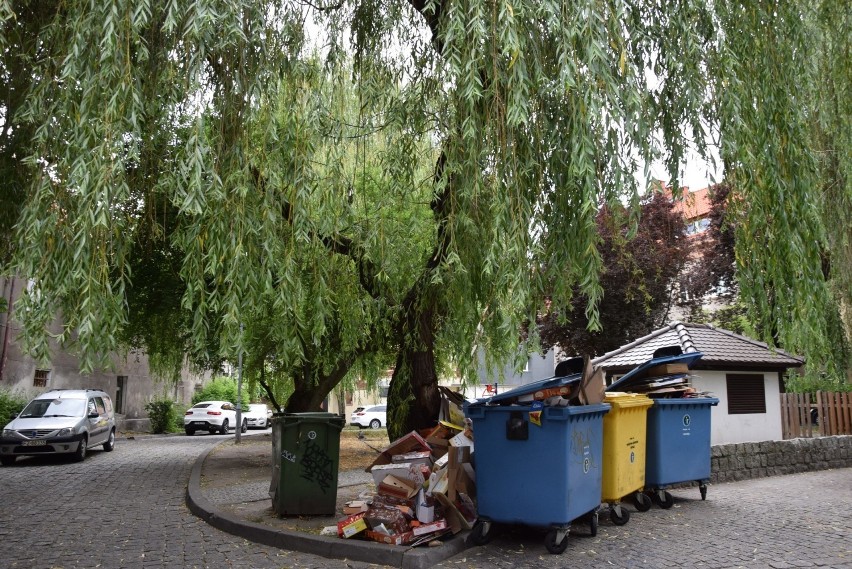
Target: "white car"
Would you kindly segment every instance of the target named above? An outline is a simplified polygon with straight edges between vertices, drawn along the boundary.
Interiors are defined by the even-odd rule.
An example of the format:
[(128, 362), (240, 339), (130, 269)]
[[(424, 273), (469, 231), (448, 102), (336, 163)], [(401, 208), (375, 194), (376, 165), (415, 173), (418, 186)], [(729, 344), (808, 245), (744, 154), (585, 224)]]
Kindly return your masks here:
[(368, 427), (377, 429), (387, 425), (386, 412), (386, 405), (377, 405), (357, 409), (352, 413), (349, 424), (361, 427)]
[(247, 409), (243, 411), (243, 415), (246, 419), (248, 428), (267, 428), (270, 424), (269, 419), (272, 413), (266, 404), (250, 404)]
[[(185, 412), (184, 421), (185, 433), (190, 436), (199, 430), (204, 430), (212, 434), (216, 433), (227, 434), (229, 429), (236, 425), (236, 407), (228, 401), (204, 401), (196, 404)], [(247, 432), (247, 420), (243, 417), (241, 432)]]

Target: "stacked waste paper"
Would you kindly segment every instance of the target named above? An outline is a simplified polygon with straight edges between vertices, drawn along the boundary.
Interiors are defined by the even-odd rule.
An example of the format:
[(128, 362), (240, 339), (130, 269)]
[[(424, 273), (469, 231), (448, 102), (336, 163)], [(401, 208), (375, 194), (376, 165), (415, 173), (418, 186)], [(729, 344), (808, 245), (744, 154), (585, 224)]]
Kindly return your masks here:
[(364, 539), (388, 544), (415, 546), (428, 543), (443, 536), (471, 528), (476, 519), (475, 489), (475, 474), (471, 462), (474, 449), (473, 433), (461, 410), (462, 396), (442, 388), (441, 422), (427, 433), (411, 432), (383, 449), (367, 470), (373, 475), (376, 491), (347, 503), (343, 511), (346, 516), (338, 522), (336, 530), (339, 537), (347, 539)]
[(604, 396), (604, 386), (603, 371), (594, 370), (588, 358), (576, 357), (558, 363), (552, 377), (526, 384), (500, 394), (478, 400), (474, 405), (500, 406), (527, 405), (532, 407), (532, 420), (536, 418), (541, 409), (545, 407), (562, 407), (600, 403)]
[(711, 396), (710, 393), (697, 390), (692, 384), (693, 377), (691, 368), (696, 361), (702, 357), (702, 353), (696, 352), (657, 357), (648, 360), (617, 380), (607, 388), (607, 392), (620, 392), (644, 394), (651, 398), (690, 398)]

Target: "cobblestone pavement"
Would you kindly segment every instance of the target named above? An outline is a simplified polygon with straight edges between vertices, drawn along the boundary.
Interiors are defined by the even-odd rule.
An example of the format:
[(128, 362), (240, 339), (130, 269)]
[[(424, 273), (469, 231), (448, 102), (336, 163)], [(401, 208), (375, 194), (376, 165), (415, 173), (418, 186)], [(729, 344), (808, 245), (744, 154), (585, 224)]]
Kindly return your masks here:
[[(93, 449), (82, 464), (53, 458), (21, 459), (12, 467), (0, 467), (0, 567), (11, 569), (122, 568), (365, 568), (371, 565), (290, 552), (258, 545), (216, 530), (191, 514), (184, 504), (184, 494), (192, 463), (202, 452), (224, 437), (206, 435), (191, 437), (177, 436), (119, 440), (112, 454)], [(446, 568), (483, 568), (569, 567), (573, 569), (608, 567), (657, 567), (752, 568), (827, 567), (852, 569), (852, 469), (840, 469), (710, 486), (707, 501), (701, 502), (697, 489), (674, 490), (676, 505), (668, 511), (655, 507), (645, 513), (633, 512), (629, 524), (616, 528), (603, 513), (597, 537), (589, 537), (587, 525), (573, 527), (566, 553), (553, 556), (545, 551), (542, 532), (520, 528), (507, 529), (485, 547), (474, 547), (437, 565)]]
[(630, 522), (620, 527), (613, 526), (607, 513), (601, 513), (598, 535), (592, 539), (586, 525), (573, 526), (568, 548), (561, 556), (548, 554), (543, 544), (543, 532), (510, 530), (486, 546), (473, 548), (442, 563), (440, 567), (488, 567), (505, 568), (528, 567), (568, 567), (575, 569), (610, 567), (632, 568), (636, 567), (663, 568), (688, 567), (717, 569), (740, 568), (762, 568), (785, 569), (796, 567), (852, 568), (852, 469), (837, 469), (708, 486), (707, 501), (702, 502), (697, 488), (672, 491), (676, 503), (669, 511), (654, 507), (646, 513), (631, 512)]
[(0, 566), (4, 569), (133, 568), (309, 568), (369, 567), (363, 563), (344, 562), (307, 554), (284, 551), (251, 543), (215, 529), (190, 513), (184, 503), (186, 486), (193, 462), (209, 446), (226, 438), (221, 435), (142, 437), (135, 440), (118, 440), (112, 453), (93, 448), (84, 462), (75, 464), (56, 457), (19, 458), (12, 467), (0, 467)]

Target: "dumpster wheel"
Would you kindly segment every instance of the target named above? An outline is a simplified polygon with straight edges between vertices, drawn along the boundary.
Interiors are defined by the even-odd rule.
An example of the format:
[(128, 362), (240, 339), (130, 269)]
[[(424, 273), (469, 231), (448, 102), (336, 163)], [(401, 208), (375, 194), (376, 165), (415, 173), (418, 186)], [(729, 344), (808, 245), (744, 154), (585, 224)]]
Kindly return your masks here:
[(598, 512), (594, 510), (589, 516), (589, 523), (590, 533), (591, 537), (596, 537), (598, 532), (598, 523), (599, 519)]
[(567, 549), (568, 541), (568, 534), (569, 532), (567, 528), (553, 528), (545, 535), (545, 548), (552, 554), (561, 554)]
[(647, 495), (642, 492), (636, 492), (633, 497), (634, 505), (639, 512), (647, 512), (651, 508), (652, 504), (652, 500)]
[(703, 483), (702, 482), (699, 486), (700, 493), (701, 497), (702, 500), (706, 500), (707, 492), (707, 485)]
[(629, 521), (630, 517), (630, 512), (627, 510), (621, 507), (621, 504), (615, 504), (610, 507), (610, 518), (613, 523), (618, 526), (623, 526)]
[(659, 490), (654, 492), (652, 496), (655, 503), (663, 509), (670, 509), (674, 504), (674, 500), (672, 496), (668, 491)]
[(472, 529), (470, 537), (473, 544), (479, 546), (484, 545), (490, 542), (493, 536), (493, 524), (488, 521), (480, 520), (477, 521)]

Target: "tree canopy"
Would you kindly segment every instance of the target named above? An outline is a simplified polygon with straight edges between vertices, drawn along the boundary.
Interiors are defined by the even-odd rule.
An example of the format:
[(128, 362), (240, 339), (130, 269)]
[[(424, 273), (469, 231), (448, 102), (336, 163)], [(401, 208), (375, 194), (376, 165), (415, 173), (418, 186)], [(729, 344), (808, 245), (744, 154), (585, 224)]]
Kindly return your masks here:
[(619, 218), (625, 215), (624, 208), (601, 208), (597, 221), (603, 265), (600, 281), (604, 294), (598, 305), (601, 330), (590, 330), (584, 311), (588, 300), (576, 293), (571, 312), (567, 314), (552, 312), (543, 315), (537, 323), (543, 349), (558, 345), (565, 354), (599, 356), (662, 326), (667, 322), (679, 289), (678, 282), (693, 251), (692, 243), (687, 239), (683, 217), (675, 208), (670, 196), (655, 190), (641, 204), (640, 218), (635, 235), (630, 235)]
[[(15, 168), (2, 190), (4, 203), (21, 204), (0, 220), (16, 232), (6, 268), (35, 282), (21, 303), (26, 335), (35, 354), (46, 356), (45, 328), (58, 312), (64, 316), (63, 342), (74, 342), (89, 370), (126, 339), (134, 287), (142, 286), (139, 256), (151, 254), (179, 287), (182, 334), (195, 349), (232, 357), (247, 345), (239, 325), (268, 315), (276, 347), (289, 370), (310, 361), (304, 389), (338, 377), (379, 344), (396, 355), (389, 400), (392, 421), (402, 429), (423, 424), (436, 411), (438, 370), (448, 361), (470, 374), (477, 345), (495, 359), (516, 353), (519, 327), (545, 310), (567, 310), (576, 291), (589, 301), (584, 314), (590, 328), (599, 327), (601, 257), (596, 219), (601, 204), (638, 204), (640, 165), (662, 157), (675, 177), (689, 143), (686, 133), (719, 132), (727, 176), (738, 189), (737, 264), (739, 281), (757, 319), (772, 323), (779, 342), (830, 361), (833, 329), (824, 315), (832, 297), (822, 271), (821, 252), (843, 260), (850, 249), (849, 227), (820, 207), (820, 195), (849, 204), (849, 7), (837, 2), (646, 1), (570, 2), (547, 0), (342, 0), (332, 3), (195, 0), (2, 0), (3, 163)], [(849, 299), (848, 264), (836, 263), (836, 298)]]

